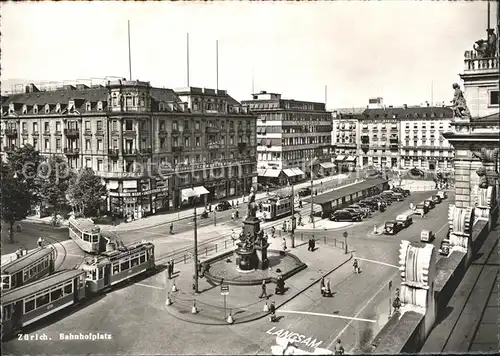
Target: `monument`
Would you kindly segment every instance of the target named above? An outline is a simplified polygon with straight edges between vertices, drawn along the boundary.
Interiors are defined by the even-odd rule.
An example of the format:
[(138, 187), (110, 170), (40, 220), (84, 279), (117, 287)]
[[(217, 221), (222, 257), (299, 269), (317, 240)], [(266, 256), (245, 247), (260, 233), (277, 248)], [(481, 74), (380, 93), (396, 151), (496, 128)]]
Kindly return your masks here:
[(243, 230), (240, 236), (240, 240), (237, 244), (238, 248), (234, 251), (237, 256), (236, 263), (241, 271), (250, 271), (256, 269), (260, 269), (264, 270), (268, 268), (268, 263), (267, 250), (269, 246), (266, 236), (260, 227), (260, 221), (256, 216), (256, 212), (258, 207), (255, 201), (255, 192), (252, 186), (248, 202), (248, 212), (243, 224)]

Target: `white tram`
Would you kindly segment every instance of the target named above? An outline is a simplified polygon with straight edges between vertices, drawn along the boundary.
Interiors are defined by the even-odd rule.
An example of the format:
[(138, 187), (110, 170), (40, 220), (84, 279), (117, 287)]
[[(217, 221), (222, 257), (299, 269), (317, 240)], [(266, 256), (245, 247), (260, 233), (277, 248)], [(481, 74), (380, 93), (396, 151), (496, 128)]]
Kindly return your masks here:
[(86, 295), (85, 284), (85, 271), (75, 269), (69, 270), (59, 271), (51, 275), (2, 294), (1, 301), (2, 339), (5, 337), (10, 337), (16, 334), (25, 327), (58, 311), (79, 302), (84, 299)]
[(101, 252), (105, 250), (106, 241), (101, 238), (101, 232), (99, 227), (95, 225), (91, 219), (82, 218), (78, 218), (70, 217), (68, 226), (70, 238), (76, 242), (76, 243), (83, 251), (91, 253), (97, 253)]
[(276, 197), (272, 197), (262, 203), (262, 211), (258, 213), (258, 217), (266, 221), (275, 219), (291, 214), (292, 210), (292, 199), (288, 197), (282, 198)]
[(1, 290), (5, 291), (14, 289), (26, 284), (37, 280), (54, 272), (55, 267), (56, 251), (52, 246), (44, 246), (31, 251), (25, 255), (18, 258), (1, 267)]
[(155, 265), (154, 254), (154, 245), (150, 242), (140, 242), (126, 246), (118, 247), (118, 249), (101, 253), (101, 255), (85, 262), (80, 268), (84, 270), (87, 274), (86, 281), (87, 289), (89, 292), (96, 293), (106, 289), (116, 284), (132, 277), (154, 269)]

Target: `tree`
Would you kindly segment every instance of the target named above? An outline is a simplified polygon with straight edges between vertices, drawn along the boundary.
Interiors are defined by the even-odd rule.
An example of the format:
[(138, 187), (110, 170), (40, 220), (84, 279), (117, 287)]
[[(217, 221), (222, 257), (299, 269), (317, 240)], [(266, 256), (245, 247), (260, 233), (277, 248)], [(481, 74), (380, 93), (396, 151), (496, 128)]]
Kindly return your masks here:
[(68, 191), (68, 199), (75, 212), (83, 214), (85, 216), (94, 216), (99, 209), (107, 194), (106, 186), (102, 184), (101, 179), (97, 176), (91, 168), (83, 168), (78, 174), (71, 179)]
[(22, 147), (16, 147), (14, 150), (7, 153), (7, 164), (11, 172), (16, 173), (18, 177), (22, 178), (25, 182), (28, 189), (32, 195), (32, 199), (31, 200), (33, 205), (37, 204), (40, 200), (39, 189), (39, 181), (38, 172), (40, 165), (45, 160), (35, 148), (31, 145), (28, 144)]
[(40, 197), (43, 201), (48, 203), (53, 206), (54, 219), (60, 211), (62, 206), (67, 203), (66, 195), (71, 178), (74, 176), (74, 172), (69, 167), (64, 157), (60, 156), (51, 156), (41, 167), (39, 171), (40, 185), (39, 187), (40, 191)]
[(9, 169), (8, 165), (2, 162), (2, 174), (0, 180), (1, 189), (0, 206), (2, 219), (9, 224), (9, 240), (12, 244), (14, 241), (14, 226), (15, 222), (25, 219), (29, 214), (31, 210), (32, 196), (28, 188), (27, 182), (23, 178), (22, 176), (19, 176)]

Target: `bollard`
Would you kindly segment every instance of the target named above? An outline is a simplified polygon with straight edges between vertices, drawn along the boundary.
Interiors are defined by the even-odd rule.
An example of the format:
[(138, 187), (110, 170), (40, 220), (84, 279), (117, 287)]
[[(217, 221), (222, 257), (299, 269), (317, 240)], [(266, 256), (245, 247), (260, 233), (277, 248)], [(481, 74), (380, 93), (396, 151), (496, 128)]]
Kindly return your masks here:
[(208, 248), (205, 248), (205, 253), (207, 257), (208, 254)]
[(186, 262), (186, 255), (183, 255), (183, 260), (185, 264)]
[(217, 244), (215, 244), (215, 251), (217, 254)]
[(233, 311), (229, 310), (229, 315), (227, 319), (227, 323), (229, 324), (233, 324), (234, 322), (233, 315), (232, 317), (232, 312)]
[(301, 233), (301, 241), (303, 241), (303, 233)]
[(196, 305), (196, 301), (194, 299), (193, 304), (191, 311), (192, 314), (197, 314), (199, 312)]
[(337, 241), (335, 237), (334, 242), (334, 246), (337, 247)]
[(175, 280), (174, 278), (173, 285), (171, 291), (173, 292), (177, 292), (178, 290), (176, 286)]
[(168, 292), (166, 301), (165, 305), (168, 306), (169, 306), (173, 303), (172, 302), (170, 298), (170, 292), (169, 294)]
[(224, 243), (224, 249), (227, 249), (227, 240), (225, 240)]

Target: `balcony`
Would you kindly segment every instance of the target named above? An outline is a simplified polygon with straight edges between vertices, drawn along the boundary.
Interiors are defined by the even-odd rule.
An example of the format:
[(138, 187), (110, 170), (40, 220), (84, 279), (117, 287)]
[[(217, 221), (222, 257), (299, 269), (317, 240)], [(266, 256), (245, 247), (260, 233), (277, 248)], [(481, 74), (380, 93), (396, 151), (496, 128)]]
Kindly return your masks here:
[(180, 133), (181, 132), (177, 129), (172, 129), (172, 133), (170, 134), (175, 135), (179, 135)]
[(193, 132), (189, 129), (184, 129), (182, 132), (182, 134), (186, 136), (190, 136), (192, 133)]
[(138, 154), (138, 150), (136, 149), (124, 149), (123, 152), (123, 156), (126, 157), (130, 157), (137, 156)]
[(27, 129), (23, 129), (21, 133), (21, 135), (26, 136), (28, 135), (28, 130)]
[(79, 135), (80, 133), (78, 128), (69, 128), (64, 130), (64, 134), (68, 137), (79, 137)]
[(7, 137), (17, 137), (18, 133), (18, 130), (15, 128), (6, 128), (4, 132)]
[(113, 157), (118, 157), (119, 155), (119, 149), (115, 149), (117, 148), (113, 149), (108, 149), (108, 156)]
[(120, 134), (121, 133), (117, 130), (111, 130), (111, 136), (119, 136)]
[(370, 147), (369, 144), (361, 144), (361, 149), (366, 151), (369, 150)]
[(132, 129), (133, 130), (127, 130), (127, 129), (123, 131), (123, 136), (130, 137), (136, 137), (137, 133), (136, 131)]
[(96, 134), (96, 136), (104, 136), (104, 131), (101, 129), (97, 129)]
[(216, 134), (220, 132), (221, 131), (217, 128), (213, 127), (207, 127), (206, 129), (206, 133), (209, 134)]
[(391, 144), (390, 146), (390, 150), (393, 151), (393, 150), (397, 150), (399, 149), (399, 145), (397, 144)]
[(15, 150), (15, 146), (11, 145), (13, 146), (5, 146), (3, 147), (3, 151), (7, 153), (11, 152)]
[(218, 143), (208, 143), (207, 146), (208, 149), (211, 150), (219, 150), (221, 147), (222, 146)]
[(92, 136), (92, 133), (90, 129), (85, 129), (84, 134), (84, 136)]
[(78, 148), (66, 148), (65, 147), (64, 152), (67, 156), (72, 156), (79, 155), (80, 153), (80, 149)]
[(499, 66), (499, 62), (498, 57), (482, 58), (477, 57), (476, 51), (466, 51), (465, 53), (464, 66), (465, 64), (464, 73), (468, 73), (476, 71), (489, 72), (498, 73)]
[(43, 136), (51, 136), (51, 132), (49, 130), (45, 130), (43, 133)]
[(398, 136), (396, 135), (391, 135), (390, 138), (390, 142), (398, 142)]
[(141, 148), (140, 150), (140, 154), (143, 155), (153, 154), (152, 153), (152, 148)]
[(179, 146), (172, 146), (172, 152), (182, 152), (184, 148), (185, 147)]
[(158, 133), (158, 134), (160, 138), (164, 138), (167, 137), (167, 131), (166, 133), (165, 129), (160, 129)]

